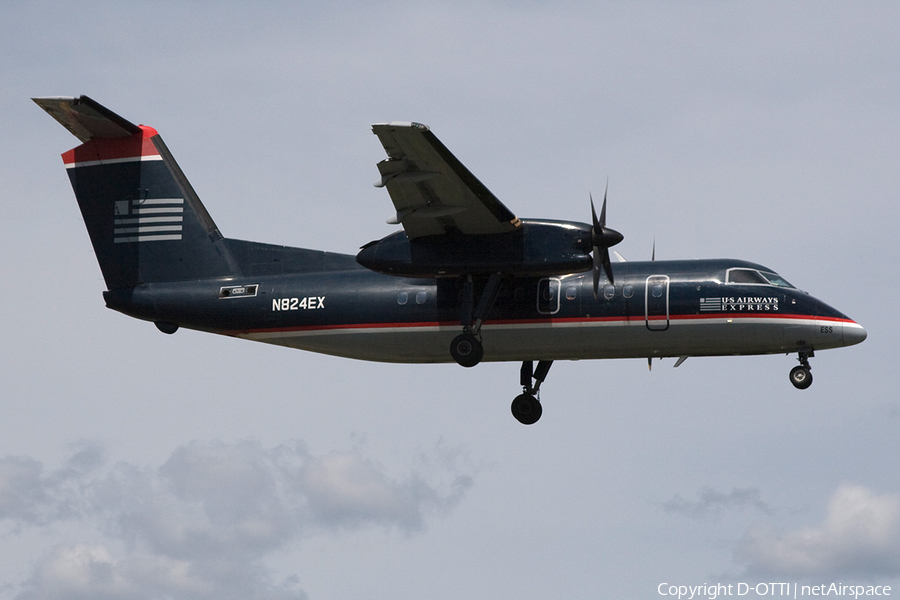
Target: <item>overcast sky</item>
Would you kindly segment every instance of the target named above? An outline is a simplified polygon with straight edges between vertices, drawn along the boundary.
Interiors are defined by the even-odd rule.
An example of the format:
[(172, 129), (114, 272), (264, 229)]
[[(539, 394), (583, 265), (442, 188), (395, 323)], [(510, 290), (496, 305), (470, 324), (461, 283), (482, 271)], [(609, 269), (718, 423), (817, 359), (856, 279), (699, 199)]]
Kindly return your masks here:
[[(0, 216), (0, 271), (3, 277), (0, 368), (0, 597), (28, 599), (656, 598), (658, 586), (748, 582), (851, 583), (900, 586), (900, 419), (895, 348), (890, 345), (897, 280), (900, 168), (900, 7), (896, 3), (318, 2), (101, 2), (17, 2), (0, 9)], [(796, 357), (692, 358), (681, 366), (635, 360), (556, 363), (542, 391), (544, 418), (529, 428), (514, 421), (508, 405), (519, 389), (516, 363), (422, 366), (363, 363), (182, 330), (172, 337), (103, 307), (103, 282), (59, 155), (79, 142), (30, 101), (33, 96), (86, 94), (133, 122), (157, 127), (225, 236), (349, 253), (393, 231), (388, 193), (372, 186), (384, 153), (369, 124), (392, 120), (423, 121), (517, 216), (590, 220), (589, 194), (599, 195), (609, 179), (608, 223), (626, 236), (617, 250), (628, 259), (657, 259), (733, 257), (760, 262), (864, 324), (870, 336), (861, 346), (819, 353), (812, 361), (815, 385), (800, 393), (787, 380)]]

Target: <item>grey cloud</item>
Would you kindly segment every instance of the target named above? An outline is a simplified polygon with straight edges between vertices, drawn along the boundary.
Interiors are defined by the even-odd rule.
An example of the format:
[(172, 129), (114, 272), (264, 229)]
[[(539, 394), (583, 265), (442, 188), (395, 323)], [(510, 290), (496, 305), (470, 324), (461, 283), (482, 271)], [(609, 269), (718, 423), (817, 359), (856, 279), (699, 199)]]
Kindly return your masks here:
[(211, 442), (191, 444), (177, 449), (163, 465), (155, 471), (121, 464), (96, 488), (96, 495), (90, 499), (97, 511), (105, 516), (108, 533), (133, 545), (143, 545), (155, 552), (178, 558), (205, 556), (222, 556), (237, 553), (246, 558), (256, 558), (279, 547), (299, 533), (306, 518), (301, 490), (295, 497), (284, 492), (291, 484), (291, 475), (280, 468), (277, 457), (287, 451), (282, 447), (267, 451), (255, 442), (240, 442), (233, 444)]
[(704, 488), (699, 493), (699, 498), (695, 501), (688, 501), (677, 495), (661, 505), (665, 511), (697, 519), (705, 518), (716, 515), (725, 510), (747, 508), (752, 508), (765, 513), (770, 513), (771, 509), (762, 499), (759, 489), (753, 488), (734, 488), (731, 492), (726, 494), (709, 488)]
[(900, 575), (900, 494), (878, 494), (860, 485), (841, 484), (830, 499), (825, 520), (817, 526), (790, 531), (777, 531), (771, 528), (757, 527), (750, 530), (741, 541), (736, 554), (739, 561), (746, 565), (747, 574), (792, 576), (796, 577), (837, 576), (875, 577)]
[(0, 459), (0, 521), (7, 521), (15, 527), (26, 525), (39, 525), (80, 516), (84, 507), (80, 497), (102, 461), (102, 453), (98, 447), (90, 445), (82, 445), (67, 461), (65, 465), (56, 471), (46, 472), (42, 463), (32, 458), (23, 456), (8, 456)]
[(40, 462), (28, 457), (13, 456), (0, 459), (0, 518), (18, 520), (29, 522), (35, 522), (39, 520), (38, 513), (40, 507), (48, 503), (48, 492), (45, 488), (42, 476), (43, 467)]
[(163, 465), (154, 469), (124, 463), (104, 468), (97, 451), (77, 453), (59, 470), (46, 475), (40, 462), (26, 457), (0, 458), (0, 519), (19, 527), (77, 518), (96, 526), (108, 539), (96, 545), (75, 544), (59, 547), (42, 561), (29, 581), (22, 586), (19, 598), (238, 598), (295, 599), (305, 597), (296, 580), (276, 583), (261, 561), (267, 554), (322, 531), (374, 526), (396, 528), (408, 533), (422, 529), (428, 516), (455, 507), (471, 484), (471, 475), (460, 473), (452, 452), (437, 448), (406, 475), (395, 477), (359, 450), (313, 455), (299, 442), (268, 449), (253, 441), (195, 443), (177, 448)]

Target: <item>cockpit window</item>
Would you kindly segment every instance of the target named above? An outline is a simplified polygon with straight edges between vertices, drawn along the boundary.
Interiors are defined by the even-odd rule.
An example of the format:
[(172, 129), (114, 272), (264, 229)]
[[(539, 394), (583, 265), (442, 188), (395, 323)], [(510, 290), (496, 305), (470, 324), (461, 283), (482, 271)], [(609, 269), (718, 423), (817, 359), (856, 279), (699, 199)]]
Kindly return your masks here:
[(732, 268), (727, 271), (726, 281), (729, 283), (764, 285), (770, 285), (778, 287), (791, 288), (795, 287), (777, 274), (769, 272), (761, 272), (755, 269), (743, 268)]
[(727, 276), (727, 283), (754, 284), (769, 284), (769, 281), (763, 277), (761, 273), (755, 270), (749, 269), (729, 269)]
[(779, 287), (791, 288), (794, 289), (795, 287), (779, 275), (775, 273), (763, 272), (763, 276), (773, 285)]

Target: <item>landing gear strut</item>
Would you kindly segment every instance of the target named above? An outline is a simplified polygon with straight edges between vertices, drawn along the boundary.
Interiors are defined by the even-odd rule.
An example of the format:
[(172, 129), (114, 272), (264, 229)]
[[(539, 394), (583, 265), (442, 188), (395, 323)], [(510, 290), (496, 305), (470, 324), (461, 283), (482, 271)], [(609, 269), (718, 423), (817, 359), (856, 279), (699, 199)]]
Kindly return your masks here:
[(812, 385), (813, 379), (811, 372), (811, 368), (807, 359), (814, 356), (812, 349), (809, 352), (801, 351), (798, 358), (800, 365), (793, 368), (790, 373), (790, 382), (798, 389), (807, 389)]
[(502, 282), (501, 274), (496, 273), (490, 275), (480, 296), (478, 304), (473, 309), (474, 301), (474, 284), (472, 276), (468, 276), (464, 285), (460, 319), (460, 323), (463, 327), (463, 333), (455, 337), (451, 343), (450, 354), (459, 365), (466, 367), (472, 367), (476, 365), (482, 360), (484, 352), (480, 337), (480, 329), (487, 313), (491, 308), (499, 293)]
[(534, 370), (533, 361), (523, 361), (520, 373), (520, 381), (524, 391), (512, 401), (511, 408), (513, 416), (521, 423), (527, 425), (533, 424), (539, 420), (542, 414), (542, 407), (539, 400), (539, 390), (548, 373), (553, 361), (539, 361), (536, 371)]

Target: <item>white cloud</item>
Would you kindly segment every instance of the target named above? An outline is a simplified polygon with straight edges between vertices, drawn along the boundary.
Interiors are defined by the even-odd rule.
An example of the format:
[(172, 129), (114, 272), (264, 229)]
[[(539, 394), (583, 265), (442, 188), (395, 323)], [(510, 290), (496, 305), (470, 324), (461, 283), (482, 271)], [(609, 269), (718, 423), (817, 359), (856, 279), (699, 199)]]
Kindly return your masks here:
[(737, 557), (746, 564), (747, 573), (796, 576), (895, 576), (900, 574), (900, 496), (893, 494), (880, 495), (860, 485), (842, 484), (835, 492), (829, 503), (825, 520), (818, 526), (794, 531), (778, 532), (768, 528), (756, 528), (749, 531), (739, 545)]
[(41, 562), (22, 593), (17, 596), (17, 600), (30, 600), (34, 599), (95, 600), (174, 598), (210, 599), (247, 598), (273, 600), (302, 600), (307, 596), (291, 582), (274, 585), (260, 568), (246, 565), (228, 564), (228, 569), (211, 570), (205, 565), (198, 565), (195, 561), (174, 559), (166, 556), (141, 555), (116, 558), (105, 546), (77, 544), (73, 546), (58, 548)]
[[(427, 515), (454, 507), (471, 484), (471, 476), (459, 474), (447, 451), (435, 450), (438, 460), (423, 461), (436, 467), (425, 476), (414, 470), (402, 477), (393, 477), (359, 450), (313, 455), (300, 443), (267, 449), (256, 442), (196, 442), (176, 449), (163, 465), (155, 469), (126, 464), (104, 467), (95, 451), (93, 459), (79, 452), (63, 468), (45, 475), (42, 463), (27, 457), (0, 458), (0, 519), (16, 528), (79, 519), (96, 528), (107, 538), (102, 544), (89, 545), (74, 543), (59, 547), (42, 560), (30, 579), (22, 584), (19, 598), (252, 598), (281, 599), (305, 597), (295, 577), (277, 583), (261, 561), (267, 555), (318, 531), (379, 526), (410, 532), (423, 528)], [(429, 476), (447, 483), (429, 483)]]
[(419, 474), (413, 473), (401, 481), (390, 480), (376, 465), (355, 453), (333, 453), (310, 460), (303, 470), (302, 481), (310, 510), (318, 522), (330, 526), (355, 526), (368, 522), (397, 526), (406, 531), (420, 530), (425, 513), (455, 504), (463, 493), (471, 484), (471, 479), (465, 476), (455, 478), (449, 485), (446, 491), (441, 492), (430, 485)]

